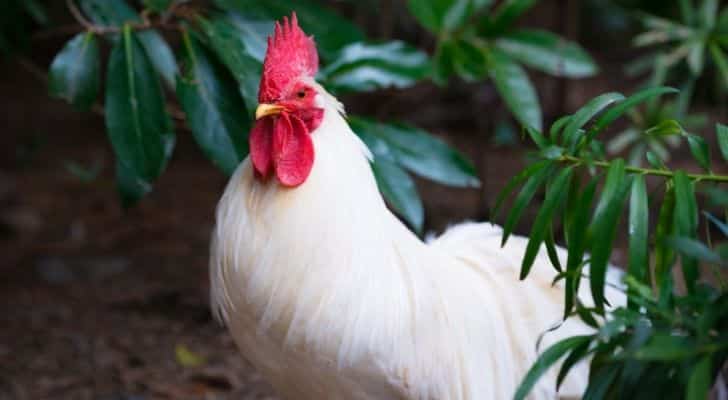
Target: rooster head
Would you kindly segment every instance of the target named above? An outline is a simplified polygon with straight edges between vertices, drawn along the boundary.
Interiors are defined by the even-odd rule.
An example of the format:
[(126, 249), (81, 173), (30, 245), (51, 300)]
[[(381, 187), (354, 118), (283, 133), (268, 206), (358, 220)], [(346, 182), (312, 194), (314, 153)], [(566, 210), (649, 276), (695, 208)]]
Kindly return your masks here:
[(273, 35), (268, 38), (268, 46), (264, 61), (258, 96), (259, 104), (256, 111), (256, 121), (250, 135), (250, 146), (251, 158), (256, 177), (261, 180), (266, 180), (273, 172), (282, 186), (294, 187), (304, 183), (312, 168), (314, 157), (314, 146), (310, 135), (322, 122), (324, 110), (316, 105), (316, 88), (310, 84), (318, 69), (318, 56), (313, 39), (305, 34), (298, 25), (296, 14), (292, 13), (290, 20), (284, 16), (282, 23), (276, 23)]

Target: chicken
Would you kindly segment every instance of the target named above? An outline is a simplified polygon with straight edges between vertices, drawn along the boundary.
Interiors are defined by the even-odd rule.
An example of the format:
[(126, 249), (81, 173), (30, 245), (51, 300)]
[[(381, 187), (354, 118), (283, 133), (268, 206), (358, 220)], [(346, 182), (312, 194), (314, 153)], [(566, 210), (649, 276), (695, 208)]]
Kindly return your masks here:
[[(285, 399), (406, 399), (410, 400), (509, 399), (537, 355), (537, 338), (561, 319), (563, 288), (551, 285), (554, 273), (545, 254), (540, 254), (529, 278), (519, 282), (518, 270), (527, 240), (514, 236), (503, 249), (500, 245), (501, 229), (488, 223), (466, 223), (449, 228), (442, 236), (425, 243), (409, 231), (386, 207), (369, 164), (373, 156), (347, 125), (342, 105), (314, 80), (319, 60), (312, 37), (305, 36), (294, 16), (277, 25), (268, 45), (260, 86), (256, 122), (250, 134), (250, 155), (233, 174), (218, 205), (211, 247), (211, 299), (214, 312), (227, 326), (241, 352)], [(575, 366), (557, 396), (553, 370), (531, 392), (532, 399), (553, 399), (562, 396), (579, 396), (587, 385), (587, 365)], [(558, 329), (546, 335), (540, 349), (567, 336), (589, 332), (588, 326), (569, 320)]]

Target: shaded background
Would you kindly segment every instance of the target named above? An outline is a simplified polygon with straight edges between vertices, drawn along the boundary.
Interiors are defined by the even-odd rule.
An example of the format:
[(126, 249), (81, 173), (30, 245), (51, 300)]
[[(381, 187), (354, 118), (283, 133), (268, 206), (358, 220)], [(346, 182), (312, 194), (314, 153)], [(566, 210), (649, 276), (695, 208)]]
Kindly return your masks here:
[[(178, 146), (167, 170), (155, 185), (153, 192), (132, 209), (121, 208), (114, 182), (114, 162), (101, 114), (77, 112), (63, 102), (48, 97), (45, 77), (48, 64), (69, 36), (66, 32), (35, 30), (21, 57), (0, 60), (0, 126), (3, 130), (0, 163), (0, 247), (0, 399), (184, 399), (273, 399), (269, 388), (236, 351), (227, 331), (213, 321), (208, 310), (207, 248), (216, 204), (227, 178), (201, 155), (189, 132), (178, 131)], [(493, 200), (506, 181), (524, 165), (528, 144), (521, 139), (510, 117), (490, 83), (468, 84), (453, 80), (446, 89), (426, 82), (404, 91), (388, 90), (342, 97), (351, 112), (385, 119), (395, 117), (431, 131), (473, 159), (483, 184), (480, 189), (455, 189), (417, 180), (426, 209), (426, 231), (441, 232), (447, 225), (466, 219), (486, 220)], [(627, 45), (636, 27), (608, 1), (542, 1), (521, 20), (520, 25), (550, 29), (582, 44), (601, 67), (595, 78), (569, 81), (530, 71), (538, 92), (546, 123), (577, 108), (590, 98), (607, 91), (632, 92), (645, 78), (626, 79), (622, 66), (641, 53)], [(409, 16), (404, 0), (357, 4), (353, 1), (326, 2), (361, 26), (373, 38), (398, 38), (431, 52), (435, 42)], [(728, 121), (728, 111), (698, 100), (692, 106), (708, 114), (710, 131), (715, 121)], [(52, 19), (71, 24), (62, 1), (48, 1)], [(667, 1), (639, 1), (640, 8), (660, 13)], [(691, 164), (685, 147), (675, 151), (672, 165)], [(613, 262), (624, 261), (624, 243), (618, 244)], [(522, 233), (534, 214), (523, 219)]]

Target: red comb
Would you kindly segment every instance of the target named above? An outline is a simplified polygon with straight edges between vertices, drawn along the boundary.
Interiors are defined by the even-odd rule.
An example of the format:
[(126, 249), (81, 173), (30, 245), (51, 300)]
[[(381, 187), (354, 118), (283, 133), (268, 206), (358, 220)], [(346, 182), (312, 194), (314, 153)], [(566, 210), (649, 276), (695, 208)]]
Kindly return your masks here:
[(278, 99), (291, 83), (301, 77), (314, 77), (318, 69), (318, 56), (313, 39), (305, 34), (298, 25), (296, 13), (293, 12), (289, 22), (288, 17), (283, 17), (283, 23), (276, 22), (274, 34), (268, 38), (268, 46), (263, 65), (263, 69), (259, 91), (259, 103), (268, 103)]

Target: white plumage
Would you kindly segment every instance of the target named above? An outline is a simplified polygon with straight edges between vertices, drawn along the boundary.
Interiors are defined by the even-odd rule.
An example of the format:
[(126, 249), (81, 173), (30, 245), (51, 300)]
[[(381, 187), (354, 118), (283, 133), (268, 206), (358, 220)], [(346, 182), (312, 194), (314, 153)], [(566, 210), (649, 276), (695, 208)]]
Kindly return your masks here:
[[(425, 244), (414, 235), (386, 208), (369, 165), (370, 152), (346, 124), (341, 104), (310, 79), (317, 92), (316, 103), (325, 110), (322, 124), (312, 134), (316, 157), (309, 179), (296, 188), (283, 187), (273, 179), (265, 182), (255, 179), (250, 159), (243, 162), (232, 177), (219, 204), (211, 249), (212, 306), (227, 326), (244, 356), (256, 367), (285, 399), (406, 399), (410, 400), (509, 399), (536, 356), (537, 337), (561, 319), (563, 290), (550, 284), (555, 274), (546, 257), (540, 253), (530, 276), (523, 282), (516, 278), (527, 240), (513, 236), (504, 248), (500, 248), (501, 228), (487, 223), (467, 223), (453, 227), (440, 237)], [(585, 364), (574, 369), (561, 390), (561, 396), (579, 396), (585, 387), (588, 372)], [(564, 337), (589, 331), (583, 324), (571, 320), (555, 331), (546, 335), (541, 349)], [(554, 370), (531, 393), (533, 399), (555, 399)]]

